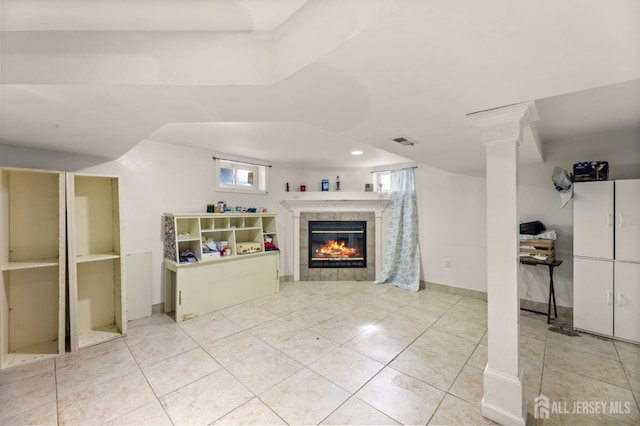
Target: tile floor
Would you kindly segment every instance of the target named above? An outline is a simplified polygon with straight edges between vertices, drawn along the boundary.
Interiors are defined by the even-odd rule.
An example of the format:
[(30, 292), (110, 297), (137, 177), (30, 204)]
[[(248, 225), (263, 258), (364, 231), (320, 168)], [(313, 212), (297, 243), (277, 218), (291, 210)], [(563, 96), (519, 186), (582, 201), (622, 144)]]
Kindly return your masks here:
[[(0, 372), (0, 424), (214, 424), (491, 424), (479, 414), (482, 394), (482, 372), (487, 359), (486, 302), (430, 289), (412, 293), (392, 287), (364, 282), (284, 282), (279, 294), (177, 324), (165, 314), (129, 322), (129, 336), (53, 359)], [(640, 346), (582, 335), (573, 337), (550, 331), (543, 316), (525, 313), (521, 317), (521, 352), (531, 424), (640, 424)], [(550, 419), (543, 421), (534, 419), (533, 399), (541, 393), (550, 399)], [(595, 412), (595, 401), (608, 403), (602, 414)], [(569, 414), (575, 406), (592, 414)]]

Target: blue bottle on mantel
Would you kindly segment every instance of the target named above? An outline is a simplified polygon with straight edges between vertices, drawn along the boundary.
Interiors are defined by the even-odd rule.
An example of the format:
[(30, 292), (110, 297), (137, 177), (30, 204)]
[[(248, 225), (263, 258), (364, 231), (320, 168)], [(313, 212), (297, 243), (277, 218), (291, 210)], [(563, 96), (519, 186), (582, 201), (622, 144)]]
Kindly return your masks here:
[(321, 191), (324, 192), (328, 192), (329, 190), (329, 180), (327, 179), (322, 179)]

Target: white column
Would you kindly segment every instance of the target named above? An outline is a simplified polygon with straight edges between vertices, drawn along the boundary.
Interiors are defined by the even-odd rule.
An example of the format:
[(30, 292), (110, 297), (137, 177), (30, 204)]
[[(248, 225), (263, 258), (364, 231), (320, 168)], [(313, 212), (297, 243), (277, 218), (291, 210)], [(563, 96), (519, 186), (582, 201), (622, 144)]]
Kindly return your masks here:
[(375, 280), (380, 278), (382, 263), (383, 242), (382, 241), (382, 218), (383, 210), (376, 210), (375, 213), (375, 271)]
[(525, 425), (527, 416), (527, 405), (524, 396), (523, 370), (519, 363), (519, 333), (520, 303), (518, 287), (519, 253), (518, 180), (518, 155), (524, 127), (538, 118), (534, 103), (525, 103), (469, 115), (471, 121), (482, 128), (482, 139), (486, 146), (487, 222), (487, 281), (488, 303), (488, 362), (484, 372), (484, 392), (481, 406), (483, 416), (502, 424)]
[(293, 222), (293, 278), (295, 282), (300, 281), (300, 210), (292, 210)]

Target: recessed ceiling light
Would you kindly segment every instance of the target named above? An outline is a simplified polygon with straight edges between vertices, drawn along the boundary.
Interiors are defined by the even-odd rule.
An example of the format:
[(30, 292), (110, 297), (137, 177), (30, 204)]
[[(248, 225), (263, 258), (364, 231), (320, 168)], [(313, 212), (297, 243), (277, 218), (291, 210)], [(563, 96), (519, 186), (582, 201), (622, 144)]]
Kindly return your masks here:
[(354, 156), (358, 155), (362, 155), (363, 153), (363, 151), (359, 150), (353, 150), (355, 151), (351, 151), (351, 155), (355, 155)]

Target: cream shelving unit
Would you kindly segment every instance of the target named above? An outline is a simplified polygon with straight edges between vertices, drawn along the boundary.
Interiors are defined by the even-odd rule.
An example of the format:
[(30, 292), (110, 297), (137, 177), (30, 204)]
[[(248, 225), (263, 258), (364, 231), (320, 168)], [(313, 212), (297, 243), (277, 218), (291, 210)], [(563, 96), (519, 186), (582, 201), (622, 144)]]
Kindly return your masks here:
[[(165, 312), (175, 312), (175, 318), (178, 322), (240, 303), (277, 293), (279, 288), (279, 251), (265, 251), (264, 237), (269, 236), (278, 248), (276, 216), (272, 214), (248, 213), (244, 214), (230, 213), (191, 214), (167, 213), (165, 217)], [(203, 253), (202, 242), (211, 239), (217, 242), (226, 241), (230, 249), (230, 255), (215, 257)], [(198, 262), (180, 262), (180, 254), (186, 250), (192, 251)], [(252, 245), (257, 251), (243, 254), (241, 248)]]
[(64, 172), (9, 168), (0, 168), (0, 175), (0, 347), (0, 368), (6, 368), (55, 356), (65, 352), (65, 177)]
[(69, 255), (69, 285), (70, 341), (72, 351), (106, 341), (126, 334), (126, 298), (121, 247), (120, 207), (119, 196), (119, 178), (111, 176), (102, 176), (68, 173), (67, 178), (67, 204)]

